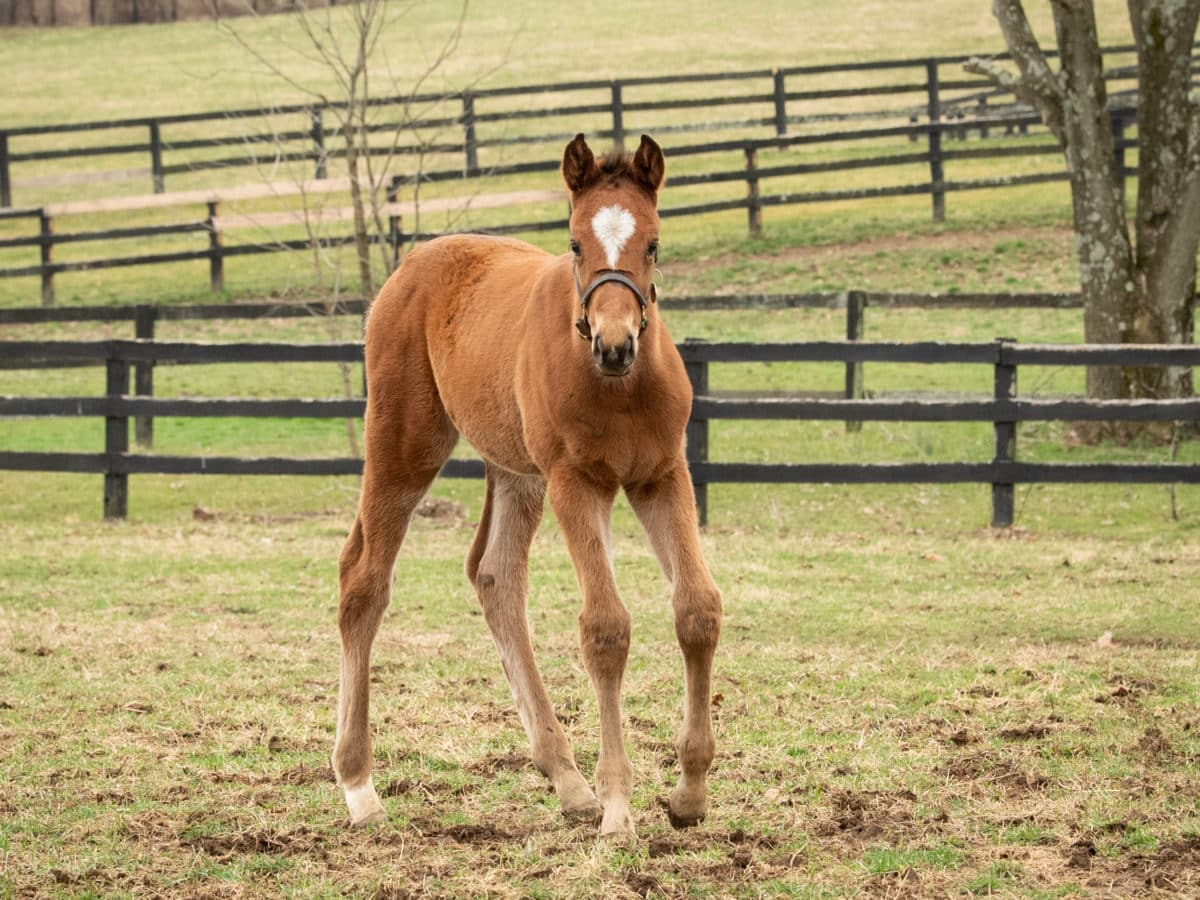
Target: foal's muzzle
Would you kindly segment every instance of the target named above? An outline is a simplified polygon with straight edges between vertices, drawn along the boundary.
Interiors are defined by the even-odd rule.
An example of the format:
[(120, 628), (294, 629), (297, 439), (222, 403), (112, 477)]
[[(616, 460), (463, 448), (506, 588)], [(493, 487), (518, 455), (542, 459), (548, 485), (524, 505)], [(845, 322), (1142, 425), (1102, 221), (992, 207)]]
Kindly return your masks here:
[(630, 334), (621, 345), (606, 346), (600, 336), (596, 336), (592, 342), (593, 356), (598, 367), (605, 376), (621, 376), (627, 373), (633, 364), (636, 354), (634, 338)]

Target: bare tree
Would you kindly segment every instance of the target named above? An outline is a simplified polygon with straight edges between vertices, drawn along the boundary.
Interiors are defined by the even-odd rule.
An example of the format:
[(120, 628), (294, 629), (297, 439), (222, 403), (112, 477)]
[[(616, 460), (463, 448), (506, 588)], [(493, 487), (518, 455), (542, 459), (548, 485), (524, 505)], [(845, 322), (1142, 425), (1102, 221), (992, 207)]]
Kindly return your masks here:
[[(985, 75), (1035, 108), (1063, 149), (1070, 181), (1084, 312), (1085, 340), (1095, 343), (1189, 343), (1193, 341), (1196, 256), (1200, 238), (1200, 101), (1189, 93), (1191, 51), (1196, 32), (1200, 0), (1127, 0), (1138, 59), (1138, 192), (1133, 241), (1127, 223), (1121, 176), (1114, 159), (1114, 135), (1092, 2), (1088, 0), (1054, 0), (1050, 2), (1060, 60), (1060, 71), (1053, 71), (1027, 19), (1021, 0), (993, 0), (993, 11), (1018, 70), (1017, 75), (988, 59), (973, 58), (967, 70)], [(1187, 396), (1193, 391), (1189, 370), (1089, 368), (1088, 395), (1101, 398)]]
[[(459, 46), (467, 13), (466, 0), (451, 27), (414, 78), (401, 79), (393, 70), (381, 39), (398, 28), (415, 4), (390, 3), (385, 0), (355, 0), (336, 9), (302, 7), (288, 19), (297, 32), (297, 44), (287, 48), (293, 58), (316, 64), (326, 83), (331, 79), (336, 91), (322, 90), (291, 75), (269, 47), (257, 45), (227, 21), (220, 25), (269, 75), (310, 99), (314, 107), (333, 116), (345, 161), (353, 221), (352, 238), (356, 268), (365, 303), (372, 302), (377, 285), (371, 247), (378, 246), (382, 273), (389, 273), (395, 264), (390, 240), (389, 188), (401, 154), (406, 162), (405, 180), (413, 210), (419, 210), (420, 189), (427, 156), (435, 150), (448, 120), (444, 110), (454, 93), (429, 89), (430, 84)], [(325, 300), (327, 329), (334, 338), (334, 314), (342, 298), (344, 281), (338, 247), (344, 241), (323, 227), (321, 211), (300, 171), (295, 180), (301, 207), (301, 219), (312, 255), (314, 283)], [(273, 179), (280, 160), (289, 158), (285, 139), (275, 129), (274, 153), (267, 157)], [(349, 364), (339, 364), (343, 393), (350, 398), (354, 392)], [(359, 456), (355, 420), (345, 421), (351, 455)], [(325, 156), (317, 160), (318, 171), (325, 171), (332, 152), (320, 141)], [(490, 72), (479, 73), (466, 90)]]
[[(464, 0), (455, 21), (417, 75), (403, 80), (393, 71), (382, 38), (387, 33), (394, 33), (416, 3), (401, 4), (382, 0), (356, 0), (333, 7), (301, 8), (293, 16), (300, 44), (288, 48), (295, 57), (317, 65), (324, 76), (331, 76), (337, 91), (331, 92), (308, 84), (289, 73), (268, 48), (257, 45), (230, 23), (222, 21), (221, 28), (273, 77), (297, 91), (334, 118), (349, 181), (356, 265), (363, 294), (369, 304), (377, 284), (370, 246), (378, 245), (384, 273), (391, 270), (393, 262), (388, 240), (388, 186), (401, 154), (412, 161), (406, 182), (416, 203), (426, 158), (434, 152), (447, 118), (434, 116), (454, 95), (449, 91), (428, 91), (430, 84), (459, 46), (468, 8)], [(471, 84), (491, 73), (480, 73)], [(341, 19), (349, 15), (349, 27)]]

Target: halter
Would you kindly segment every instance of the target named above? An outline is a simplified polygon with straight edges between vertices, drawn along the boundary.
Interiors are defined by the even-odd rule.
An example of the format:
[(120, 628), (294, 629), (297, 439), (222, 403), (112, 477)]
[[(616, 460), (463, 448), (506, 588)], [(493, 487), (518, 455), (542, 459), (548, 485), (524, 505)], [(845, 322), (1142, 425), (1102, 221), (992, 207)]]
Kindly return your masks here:
[[(593, 293), (602, 285), (609, 282), (618, 283), (628, 288), (638, 300), (642, 313), (640, 324), (639, 335), (649, 326), (646, 314), (648, 303), (644, 294), (634, 281), (622, 272), (614, 269), (603, 270), (588, 286), (585, 291), (578, 278), (578, 273), (573, 265), (573, 272), (583, 314), (575, 323), (576, 328), (582, 339), (590, 342), (592, 336), (590, 326), (587, 319), (588, 306)], [(656, 302), (656, 292), (651, 284), (651, 302)]]

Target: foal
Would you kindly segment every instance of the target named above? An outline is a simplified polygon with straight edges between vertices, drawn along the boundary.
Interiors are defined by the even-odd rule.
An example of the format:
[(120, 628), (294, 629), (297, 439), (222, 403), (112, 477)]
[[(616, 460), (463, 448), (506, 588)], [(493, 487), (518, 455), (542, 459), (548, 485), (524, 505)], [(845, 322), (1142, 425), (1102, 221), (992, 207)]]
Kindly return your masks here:
[[(685, 668), (684, 722), (676, 743), (682, 776), (668, 803), (674, 825), (695, 825), (707, 809), (707, 773), (715, 751), (710, 714), (711, 666), (719, 635), (722, 600), (702, 557), (693, 492), (684, 454), (684, 434), (692, 397), (682, 360), (658, 314), (652, 280), (658, 249), (657, 196), (666, 174), (662, 150), (646, 135), (634, 154), (612, 153), (597, 161), (580, 133), (565, 149), (561, 170), (571, 196), (570, 253), (555, 257), (522, 242), (483, 236), (446, 236), (416, 248), (382, 288), (366, 324), (365, 463), (358, 514), (341, 554), (339, 622), (342, 644), (337, 733), (332, 763), (355, 826), (386, 817), (372, 783), (368, 709), (370, 651), (389, 598), (395, 560), (414, 510), (462, 434), (486, 461), (486, 498), (465, 566), (498, 649), (537, 767), (550, 779), (567, 818), (600, 821), (601, 835), (632, 836), (636, 830), (630, 812), (632, 770), (623, 744), (620, 693), (630, 640), (630, 617), (616, 590), (609, 518), (617, 490), (624, 490), (673, 589), (674, 620)], [(581, 775), (536, 667), (526, 617), (529, 548), (541, 518), (547, 489), (583, 595), (579, 619), (582, 656), (599, 701), (600, 747), (594, 792)]]

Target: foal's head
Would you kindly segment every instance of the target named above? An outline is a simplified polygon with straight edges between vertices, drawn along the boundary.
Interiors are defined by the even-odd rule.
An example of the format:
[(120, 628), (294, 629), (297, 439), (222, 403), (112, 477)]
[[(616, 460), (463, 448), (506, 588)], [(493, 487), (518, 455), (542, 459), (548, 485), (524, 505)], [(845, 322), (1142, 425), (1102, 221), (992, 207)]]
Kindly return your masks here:
[(636, 359), (639, 340), (649, 323), (648, 304), (655, 300), (652, 280), (658, 252), (659, 220), (655, 204), (666, 172), (662, 150), (652, 139), (644, 135), (635, 153), (612, 152), (597, 161), (580, 133), (566, 148), (561, 169), (571, 197), (570, 242), (577, 289), (583, 313), (575, 325), (581, 336), (590, 342), (596, 365), (603, 375), (616, 377), (628, 374)]

